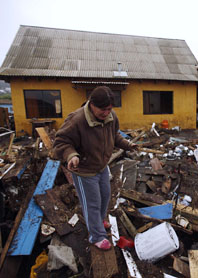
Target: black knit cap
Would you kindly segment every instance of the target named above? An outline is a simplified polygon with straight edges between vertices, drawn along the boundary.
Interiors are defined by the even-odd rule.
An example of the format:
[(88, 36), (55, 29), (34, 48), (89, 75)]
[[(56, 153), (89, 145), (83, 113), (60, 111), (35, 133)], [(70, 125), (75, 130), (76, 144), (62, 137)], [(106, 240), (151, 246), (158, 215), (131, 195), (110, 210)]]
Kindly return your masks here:
[(90, 95), (89, 99), (91, 104), (92, 103), (95, 106), (99, 108), (104, 108), (110, 105), (114, 106), (114, 94), (109, 87), (105, 86), (100, 86), (96, 88), (95, 88)]

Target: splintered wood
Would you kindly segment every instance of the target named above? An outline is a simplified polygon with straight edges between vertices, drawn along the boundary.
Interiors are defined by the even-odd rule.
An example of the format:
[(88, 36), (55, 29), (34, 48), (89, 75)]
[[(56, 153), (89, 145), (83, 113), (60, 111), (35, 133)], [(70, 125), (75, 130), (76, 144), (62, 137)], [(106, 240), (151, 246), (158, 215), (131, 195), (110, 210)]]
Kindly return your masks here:
[(47, 133), (44, 128), (40, 127), (42, 128), (36, 128), (36, 130), (38, 133), (46, 148), (47, 150), (48, 148), (48, 150), (52, 148), (52, 143)]
[(96, 278), (106, 278), (111, 277), (116, 274), (118, 273), (118, 269), (115, 252), (113, 246), (112, 247), (110, 250), (104, 251), (101, 250), (94, 246), (91, 246), (91, 256), (93, 273), (93, 277)]
[(179, 273), (183, 275), (185, 276), (183, 277), (193, 278), (190, 275), (189, 267), (188, 264), (179, 259), (175, 257), (174, 260), (173, 265), (173, 269), (177, 271)]
[(124, 211), (121, 208), (119, 209), (118, 210), (120, 214), (120, 219), (127, 230), (132, 237), (133, 239), (137, 233), (137, 231), (135, 227), (130, 220)]
[(188, 253), (189, 260), (190, 272), (190, 277), (193, 278), (197, 278), (198, 276), (198, 250), (190, 250)]

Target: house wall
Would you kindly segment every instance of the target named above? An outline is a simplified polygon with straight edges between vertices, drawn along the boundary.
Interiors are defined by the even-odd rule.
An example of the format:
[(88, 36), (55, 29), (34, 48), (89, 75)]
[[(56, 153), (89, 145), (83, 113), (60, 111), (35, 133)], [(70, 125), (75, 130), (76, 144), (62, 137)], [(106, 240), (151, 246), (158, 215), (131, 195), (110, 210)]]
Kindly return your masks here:
[(10, 84), (11, 85), (12, 99), (14, 115), (15, 122), (16, 136), (20, 136), (22, 129), (30, 135), (32, 134), (32, 125), (30, 119), (26, 119), (25, 103), (23, 90), (60, 90), (61, 92), (62, 114), (63, 118), (50, 118), (56, 121), (53, 126), (56, 130), (61, 125), (69, 113), (78, 108), (79, 108), (86, 99), (86, 95), (84, 91), (78, 90), (73, 89), (69, 81), (61, 80), (56, 81), (52, 80), (44, 80), (40, 81), (36, 80), (31, 80), (23, 81), (19, 79), (13, 79)]
[[(171, 128), (175, 126), (179, 126), (183, 129), (192, 129), (196, 128), (196, 84), (190, 83), (184, 82), (186, 83), (178, 82), (142, 81), (141, 83), (137, 81), (133, 81), (122, 94), (122, 107), (115, 109), (120, 121), (120, 125), (122, 129), (134, 129), (138, 128), (143, 127), (151, 128), (153, 121), (160, 126), (163, 120), (168, 120), (169, 128)], [(143, 115), (143, 90), (173, 91), (173, 114), (147, 115)]]
[[(183, 129), (192, 129), (196, 128), (196, 84), (191, 83), (173, 82), (167, 82), (141, 81), (143, 82), (133, 81), (122, 93), (122, 108), (114, 108), (118, 116), (120, 123), (120, 129), (134, 129), (144, 127), (151, 128), (153, 122), (160, 125), (163, 120), (168, 120), (170, 129), (175, 126), (179, 126)], [(32, 132), (32, 126), (30, 119), (26, 119), (25, 106), (23, 90), (27, 89), (38, 90), (61, 90), (61, 97), (63, 118), (59, 118), (51, 119), (56, 121), (54, 127), (57, 130), (69, 113), (78, 108), (79, 108), (86, 99), (86, 95), (85, 90), (81, 89), (75, 90), (69, 81), (63, 80), (44, 80), (40, 81), (31, 79), (26, 81), (23, 81), (19, 79), (13, 79), (11, 82), (11, 87), (13, 107), (15, 120), (16, 135), (19, 136), (22, 130), (26, 131), (30, 136)], [(173, 91), (173, 114), (159, 115), (143, 115), (143, 90), (148, 90)]]

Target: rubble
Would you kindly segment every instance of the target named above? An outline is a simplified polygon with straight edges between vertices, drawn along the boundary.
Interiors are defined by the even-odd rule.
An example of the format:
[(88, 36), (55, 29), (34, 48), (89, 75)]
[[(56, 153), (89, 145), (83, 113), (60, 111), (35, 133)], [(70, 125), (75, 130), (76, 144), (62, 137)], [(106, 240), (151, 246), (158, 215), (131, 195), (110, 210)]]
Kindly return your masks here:
[[(19, 277), (66, 277), (91, 277), (95, 278), (104, 277), (135, 277), (140, 278), (181, 277), (197, 277), (198, 269), (196, 262), (198, 257), (198, 240), (197, 236), (198, 226), (198, 162), (197, 155), (198, 145), (197, 130), (182, 130), (178, 128), (170, 129), (160, 128), (154, 124), (149, 131), (144, 128), (136, 130), (124, 130), (120, 133), (131, 141), (137, 144), (138, 148), (133, 153), (115, 149), (109, 162), (109, 173), (111, 181), (112, 195), (109, 207), (108, 216), (112, 226), (108, 233), (114, 245), (109, 251), (104, 252), (89, 244), (87, 231), (71, 175), (63, 165), (53, 159), (52, 145), (54, 138), (55, 131), (50, 132), (43, 128), (36, 128), (37, 138), (26, 137), (16, 138), (12, 132), (0, 143), (0, 225), (2, 241), (2, 248), (0, 260), (0, 277)], [(174, 230), (179, 240), (179, 247), (173, 251), (154, 262), (140, 260), (135, 247), (135, 239), (137, 235), (149, 231), (163, 223), (168, 223)], [(123, 247), (118, 243), (120, 238), (134, 244)], [(29, 252), (23, 252), (23, 241)], [(31, 221), (33, 221), (36, 230), (32, 230)], [(158, 236), (163, 241), (162, 232)], [(16, 267), (11, 270), (12, 265)], [(40, 185), (41, 190), (37, 190)]]

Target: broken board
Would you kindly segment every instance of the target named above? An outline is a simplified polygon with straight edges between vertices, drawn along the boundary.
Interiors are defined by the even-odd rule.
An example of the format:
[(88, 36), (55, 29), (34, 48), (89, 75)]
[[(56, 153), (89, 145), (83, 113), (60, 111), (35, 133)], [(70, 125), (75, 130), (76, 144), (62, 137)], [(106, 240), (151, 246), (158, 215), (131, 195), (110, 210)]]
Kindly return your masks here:
[(52, 148), (52, 143), (47, 133), (43, 127), (38, 127), (40, 128), (36, 128), (36, 130), (38, 133), (46, 148), (47, 150), (48, 148), (48, 150)]
[[(8, 251), (10, 256), (23, 255), (30, 255), (32, 251), (42, 219), (43, 213), (41, 209), (36, 205), (33, 196), (29, 203), (28, 207), (22, 220), (15, 235), (10, 247)], [(54, 181), (60, 165), (60, 161), (49, 160), (46, 165), (38, 184), (33, 195), (40, 194), (44, 194), (45, 190), (49, 189), (53, 187)]]
[(181, 274), (185, 277), (189, 277), (189, 278), (193, 276), (190, 276), (190, 274), (189, 265), (185, 262), (184, 262), (178, 258), (174, 257), (173, 268), (176, 271)]
[(113, 245), (112, 248), (109, 250), (105, 251), (101, 250), (94, 246), (91, 246), (91, 256), (93, 273), (93, 277), (96, 278), (112, 277), (116, 274), (118, 273), (118, 269), (115, 252)]
[(190, 277), (193, 278), (197, 278), (198, 276), (198, 250), (189, 250), (188, 253), (189, 260), (190, 272)]

